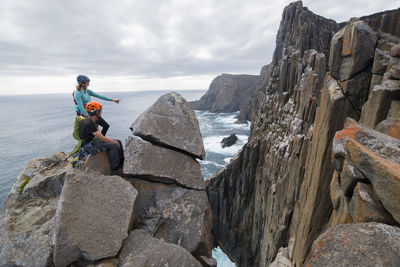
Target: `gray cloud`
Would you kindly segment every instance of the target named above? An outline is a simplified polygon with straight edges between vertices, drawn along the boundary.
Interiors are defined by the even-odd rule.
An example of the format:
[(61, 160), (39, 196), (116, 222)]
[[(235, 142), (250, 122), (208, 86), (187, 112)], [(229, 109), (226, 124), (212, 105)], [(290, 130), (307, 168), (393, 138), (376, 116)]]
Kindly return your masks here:
[[(71, 1), (53, 0), (22, 1), (0, 0), (0, 72), (2, 76), (11, 75), (69, 75), (73, 73), (82, 73), (113, 76), (121, 75), (143, 77), (169, 77), (191, 75), (218, 74), (223, 72), (242, 73), (258, 73), (262, 65), (270, 62), (275, 44), (275, 38), (283, 8), (291, 1), (243, 0), (217, 1), (213, 0), (195, 1), (174, 0), (170, 1), (135, 1), (121, 0)], [(303, 1), (314, 13), (339, 21), (396, 7), (397, 1), (337, 1), (333, 4), (328, 1), (311, 1)]]

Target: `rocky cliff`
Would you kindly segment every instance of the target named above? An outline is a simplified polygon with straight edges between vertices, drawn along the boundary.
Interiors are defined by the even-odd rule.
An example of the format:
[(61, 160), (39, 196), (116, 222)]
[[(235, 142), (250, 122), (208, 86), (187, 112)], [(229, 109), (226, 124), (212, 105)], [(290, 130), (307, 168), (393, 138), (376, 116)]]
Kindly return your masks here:
[(189, 103), (195, 110), (208, 110), (212, 112), (232, 112), (239, 111), (242, 106), (252, 97), (257, 88), (260, 86), (261, 78), (259, 75), (241, 75), (223, 74), (213, 79), (209, 88), (205, 95), (202, 96), (200, 100)]
[(48, 158), (31, 160), (17, 178), (4, 204), (4, 208), (0, 220), (0, 266), (186, 266), (216, 266), (216, 262), (211, 256), (212, 243), (211, 228), (211, 212), (205, 189), (205, 184), (196, 158), (204, 158), (204, 149), (201, 135), (195, 114), (186, 101), (179, 94), (171, 93), (161, 97), (157, 102), (143, 113), (131, 126), (133, 134), (144, 138), (128, 137), (125, 147), (125, 159), (122, 174), (112, 176), (107, 151), (87, 158), (84, 169), (74, 169), (63, 152), (59, 152)]
[[(252, 120), (250, 140), (230, 163), (208, 180), (207, 191), (213, 215), (214, 239), (239, 266), (302, 266), (308, 264), (315, 266), (324, 266), (333, 262), (337, 265), (350, 266), (360, 262), (368, 262), (374, 266), (386, 261), (387, 266), (397, 266), (399, 262), (400, 232), (396, 203), (400, 190), (398, 185), (400, 168), (398, 160), (400, 87), (398, 74), (399, 62), (399, 47), (398, 28), (394, 27), (399, 21), (400, 10), (388, 11), (339, 24), (316, 15), (303, 6), (299, 1), (285, 8), (277, 38), (269, 82), (263, 95), (259, 96), (258, 109)], [(394, 249), (388, 250), (372, 246), (358, 246), (356, 242), (367, 242), (382, 237)], [(332, 238), (332, 233), (339, 233), (339, 239)], [(367, 259), (360, 259), (363, 255), (370, 255)], [(357, 223), (353, 226), (340, 224)], [(391, 259), (382, 262), (382, 257)]]

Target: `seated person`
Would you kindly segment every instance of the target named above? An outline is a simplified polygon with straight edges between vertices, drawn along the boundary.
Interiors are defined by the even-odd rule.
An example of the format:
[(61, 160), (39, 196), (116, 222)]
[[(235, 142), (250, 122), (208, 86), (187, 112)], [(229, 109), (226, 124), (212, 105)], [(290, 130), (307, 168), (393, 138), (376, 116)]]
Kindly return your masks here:
[(109, 152), (109, 158), (111, 167), (113, 171), (115, 171), (121, 168), (123, 163), (124, 158), (124, 154), (122, 144), (120, 140), (116, 140), (106, 137), (100, 132), (96, 123), (101, 117), (102, 113), (102, 105), (97, 102), (92, 101), (86, 104), (86, 110), (88, 113), (88, 117), (82, 121), (79, 127), (79, 137), (82, 141), (82, 147), (92, 142), (95, 137), (97, 137), (103, 148)]

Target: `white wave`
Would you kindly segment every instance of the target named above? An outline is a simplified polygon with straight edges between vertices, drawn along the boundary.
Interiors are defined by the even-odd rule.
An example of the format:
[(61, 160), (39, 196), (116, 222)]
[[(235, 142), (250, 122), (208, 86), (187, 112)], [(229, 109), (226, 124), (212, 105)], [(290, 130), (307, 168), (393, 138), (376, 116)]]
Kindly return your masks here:
[(200, 164), (201, 164), (205, 165), (210, 164), (214, 165), (218, 167), (222, 167), (226, 166), (223, 164), (219, 164), (215, 162), (206, 160), (199, 160)]
[(238, 139), (237, 143), (235, 145), (228, 147), (222, 148), (221, 143), (220, 143), (225, 136), (213, 136), (205, 137), (203, 140), (206, 152), (210, 152), (217, 153), (223, 155), (233, 156), (241, 149), (243, 145), (247, 142), (248, 136), (244, 135), (237, 135)]
[(236, 124), (234, 123), (238, 120), (236, 118), (237, 114), (233, 114), (229, 115), (220, 115), (214, 120), (222, 126), (232, 129), (237, 129), (250, 130), (250, 124)]
[(234, 158), (231, 157), (227, 157), (229, 158), (224, 158), (224, 162), (229, 163), (230, 163), (230, 161)]
[(229, 258), (219, 247), (212, 249), (212, 255), (215, 260), (216, 258), (217, 264), (217, 266), (224, 267), (236, 267), (235, 263), (232, 262)]

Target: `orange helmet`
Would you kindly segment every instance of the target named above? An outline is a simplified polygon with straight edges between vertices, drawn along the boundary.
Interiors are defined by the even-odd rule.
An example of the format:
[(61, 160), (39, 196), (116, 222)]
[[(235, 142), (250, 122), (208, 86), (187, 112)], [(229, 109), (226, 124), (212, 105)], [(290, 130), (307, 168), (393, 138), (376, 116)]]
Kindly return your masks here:
[(100, 103), (93, 101), (89, 102), (88, 102), (85, 107), (86, 111), (91, 115), (94, 115), (98, 112), (96, 111), (101, 111), (102, 109), (102, 105)]

